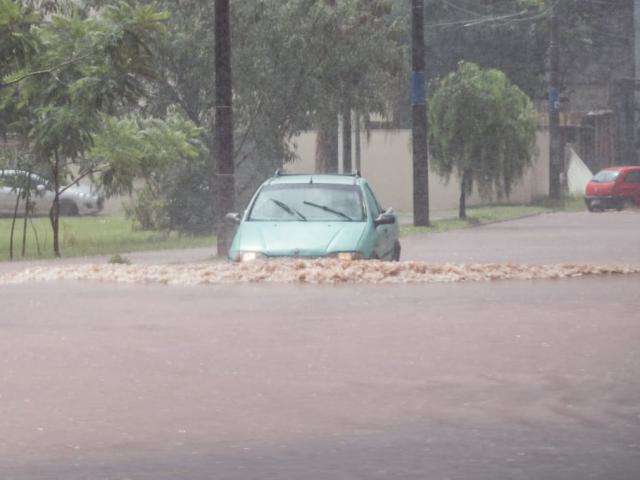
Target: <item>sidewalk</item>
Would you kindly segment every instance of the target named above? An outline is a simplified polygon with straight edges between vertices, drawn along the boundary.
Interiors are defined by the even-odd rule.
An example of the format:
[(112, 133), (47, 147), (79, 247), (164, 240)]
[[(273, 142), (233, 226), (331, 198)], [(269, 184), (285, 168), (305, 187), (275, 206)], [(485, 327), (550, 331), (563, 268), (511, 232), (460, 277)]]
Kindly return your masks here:
[[(457, 218), (458, 214), (458, 210), (430, 210), (430, 220), (437, 220), (450, 219)], [(400, 225), (413, 225), (413, 212), (396, 212)]]
[[(140, 251), (120, 254), (128, 259), (134, 264), (147, 264), (151, 265), (160, 264), (169, 265), (174, 264), (211, 262), (215, 261), (216, 245), (210, 247), (196, 248)], [(28, 268), (48, 266), (57, 266), (87, 264), (106, 264), (113, 255), (98, 255), (100, 256), (77, 257), (73, 257), (57, 259), (52, 259), (17, 261), (12, 262), (8, 261), (0, 262), (0, 274), (24, 270)]]

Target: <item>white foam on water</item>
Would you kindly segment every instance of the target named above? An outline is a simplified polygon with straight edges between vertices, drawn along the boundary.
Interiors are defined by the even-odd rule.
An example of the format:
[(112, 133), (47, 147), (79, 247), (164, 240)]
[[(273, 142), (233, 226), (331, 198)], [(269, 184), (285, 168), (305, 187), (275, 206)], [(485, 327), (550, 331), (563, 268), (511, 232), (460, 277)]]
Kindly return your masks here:
[(131, 265), (89, 264), (57, 267), (51, 266), (30, 268), (23, 271), (0, 275), (0, 284), (18, 284), (28, 282), (48, 282), (62, 280), (74, 280), (137, 284), (159, 284), (185, 286), (215, 284), (263, 283), (314, 284), (384, 284), (478, 282), (504, 280), (523, 280), (556, 279), (601, 275), (628, 275), (640, 273), (640, 267), (630, 266), (571, 264), (537, 265), (523, 265), (508, 263), (484, 264), (436, 264), (414, 261), (392, 263), (376, 261), (343, 261), (332, 259), (321, 259), (313, 260), (284, 260), (260, 261), (239, 264), (231, 263), (211, 263), (175, 265)]

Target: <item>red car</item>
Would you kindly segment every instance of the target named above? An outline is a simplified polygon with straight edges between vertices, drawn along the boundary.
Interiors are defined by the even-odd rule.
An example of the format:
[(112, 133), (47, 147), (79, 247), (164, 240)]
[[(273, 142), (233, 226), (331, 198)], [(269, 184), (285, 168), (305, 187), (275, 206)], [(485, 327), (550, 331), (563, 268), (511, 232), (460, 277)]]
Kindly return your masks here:
[(585, 201), (589, 211), (601, 211), (605, 209), (614, 209), (621, 210), (627, 206), (636, 206), (640, 207), (640, 166), (619, 166), (605, 169), (596, 174), (586, 187)]

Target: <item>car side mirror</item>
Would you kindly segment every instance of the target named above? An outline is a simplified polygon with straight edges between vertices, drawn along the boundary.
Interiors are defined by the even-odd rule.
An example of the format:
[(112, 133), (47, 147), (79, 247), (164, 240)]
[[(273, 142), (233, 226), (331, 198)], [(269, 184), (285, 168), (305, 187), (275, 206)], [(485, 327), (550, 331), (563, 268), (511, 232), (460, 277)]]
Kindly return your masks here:
[(225, 219), (230, 222), (232, 222), (238, 224), (241, 222), (241, 215), (238, 213), (232, 212), (234, 213), (228, 213), (225, 215)]
[(389, 210), (379, 215), (374, 221), (375, 228), (376, 227), (383, 225), (391, 225), (396, 223), (396, 217), (392, 210), (390, 208)]

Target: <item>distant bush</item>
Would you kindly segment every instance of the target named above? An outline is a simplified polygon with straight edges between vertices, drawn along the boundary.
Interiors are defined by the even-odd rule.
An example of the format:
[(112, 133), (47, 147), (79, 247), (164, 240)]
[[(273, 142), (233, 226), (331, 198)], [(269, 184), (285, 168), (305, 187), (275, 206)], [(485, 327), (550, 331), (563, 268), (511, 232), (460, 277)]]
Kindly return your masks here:
[[(105, 130), (98, 136), (90, 153), (95, 158), (107, 159), (110, 169), (101, 176), (102, 188), (110, 195), (135, 192), (134, 200), (126, 208), (127, 216), (135, 220), (141, 229), (148, 230), (178, 231), (197, 234), (212, 233), (214, 225), (213, 196), (209, 183), (211, 173), (208, 149), (202, 139), (203, 131), (177, 113), (170, 113), (166, 119), (130, 117), (107, 120)], [(139, 183), (143, 183), (141, 188), (135, 188)]]
[(116, 254), (109, 258), (108, 263), (111, 264), (118, 264), (129, 265), (132, 263), (130, 259), (126, 257)]

